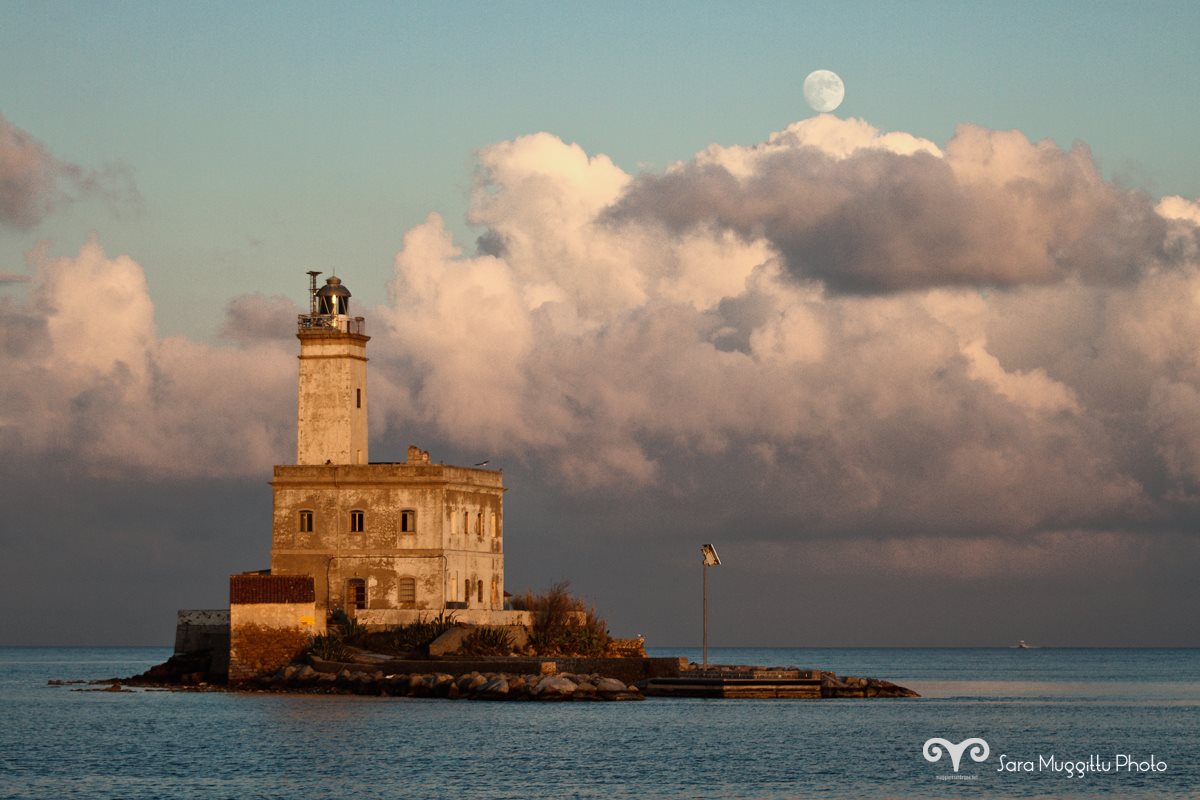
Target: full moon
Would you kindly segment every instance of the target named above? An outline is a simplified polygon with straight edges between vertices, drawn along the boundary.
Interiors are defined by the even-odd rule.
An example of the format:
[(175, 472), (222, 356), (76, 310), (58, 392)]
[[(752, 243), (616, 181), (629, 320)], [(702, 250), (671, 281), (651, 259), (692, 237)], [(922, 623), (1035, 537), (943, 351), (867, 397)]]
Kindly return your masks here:
[(827, 70), (816, 70), (807, 76), (803, 85), (803, 92), (806, 101), (811, 108), (819, 112), (830, 112), (836, 109), (844, 100), (845, 88), (842, 79), (834, 72)]

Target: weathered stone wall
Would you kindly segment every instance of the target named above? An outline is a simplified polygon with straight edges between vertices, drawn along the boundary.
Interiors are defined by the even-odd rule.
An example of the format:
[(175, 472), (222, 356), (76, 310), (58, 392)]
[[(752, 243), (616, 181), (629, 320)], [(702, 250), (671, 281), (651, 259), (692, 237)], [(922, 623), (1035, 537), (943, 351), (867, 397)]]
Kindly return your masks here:
[[(421, 450), (420, 460), (402, 464), (275, 466), (271, 573), (313, 576), (319, 614), (332, 609), (354, 610), (346, 607), (347, 582), (354, 578), (366, 581), (368, 612), (396, 609), (435, 612), (446, 607), (446, 601), (472, 609), (503, 609), (503, 561), (502, 478), (497, 471), (430, 464)], [(402, 600), (401, 583), (410, 577), (415, 583), (415, 601)], [(301, 530), (300, 511), (312, 511), (312, 531)], [(415, 513), (415, 531), (402, 530), (405, 511)], [(352, 531), (352, 511), (362, 511), (363, 531)], [(466, 581), (472, 582), (469, 598), (466, 591)]]
[(634, 638), (611, 638), (605, 653), (606, 657), (625, 658), (643, 658), (647, 657), (642, 636)]
[(229, 681), (239, 681), (269, 673), (290, 662), (305, 650), (315, 634), (325, 631), (324, 617), (316, 614), (313, 581), (309, 576), (281, 576), (250, 573), (230, 576), (230, 610)]
[(245, 680), (268, 674), (289, 663), (303, 653), (312, 639), (312, 631), (299, 628), (280, 628), (252, 623), (231, 627), (229, 681)]
[(367, 438), (367, 378), (365, 346), (370, 337), (326, 329), (303, 330), (297, 335), (301, 343), (298, 401), (297, 464), (365, 464), (369, 460)]
[(226, 647), (229, 639), (230, 615), (228, 609), (183, 609), (177, 611), (177, 624), (174, 650), (175, 654), (188, 654)]
[(560, 658), (556, 660), (558, 672), (590, 674), (594, 673), (614, 678), (630, 683), (652, 678), (679, 676), (686, 665), (686, 659), (672, 658)]
[[(464, 625), (515, 626), (529, 627), (532, 623), (532, 612), (507, 610), (501, 611), (492, 611), (484, 609), (455, 609), (445, 613), (453, 613), (455, 621)], [(427, 620), (432, 616), (429, 611), (399, 610), (370, 610), (357, 612), (356, 620), (369, 628), (386, 628), (413, 623), (423, 618)]]
[(228, 671), (230, 642), (230, 613), (228, 609), (211, 609), (207, 610), (178, 610), (174, 656), (187, 658), (189, 664), (202, 664), (201, 670), (211, 679), (223, 680)]

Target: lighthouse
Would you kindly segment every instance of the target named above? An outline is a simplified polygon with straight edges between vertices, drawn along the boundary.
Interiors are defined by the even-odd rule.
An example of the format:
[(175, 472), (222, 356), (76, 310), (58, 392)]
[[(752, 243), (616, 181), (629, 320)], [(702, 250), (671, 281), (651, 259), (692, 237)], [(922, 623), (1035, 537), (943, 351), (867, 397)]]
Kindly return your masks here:
[(309, 311), (297, 317), (299, 352), (296, 463), (274, 466), (271, 576), (311, 577), (317, 618), (342, 614), (370, 627), (384, 628), (421, 619), (422, 615), (453, 610), (460, 621), (481, 624), (507, 624), (520, 613), (504, 610), (503, 477), (499, 470), (449, 465), (432, 461), (429, 452), (410, 444), (401, 462), (368, 460), (367, 343), (364, 318), (350, 315), (351, 292), (336, 275), (317, 288), (317, 272), (309, 272)]
[(351, 317), (349, 313), (351, 294), (338, 277), (330, 277), (319, 290), (314, 289), (317, 273), (310, 273), (310, 313), (299, 315), (297, 336), (300, 341), (297, 442), (297, 465), (331, 464), (364, 464), (368, 462), (367, 386), (367, 366), (365, 325), (363, 317)]

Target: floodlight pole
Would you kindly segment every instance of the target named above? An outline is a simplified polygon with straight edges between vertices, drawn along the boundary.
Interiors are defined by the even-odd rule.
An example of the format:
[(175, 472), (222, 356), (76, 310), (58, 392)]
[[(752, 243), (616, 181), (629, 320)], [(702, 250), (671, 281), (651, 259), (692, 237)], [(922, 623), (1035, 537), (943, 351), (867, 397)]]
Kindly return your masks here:
[(707, 603), (707, 573), (708, 565), (707, 560), (702, 560), (703, 578), (703, 666), (707, 666), (708, 662), (707, 655), (707, 624), (708, 620)]
[(707, 570), (709, 566), (718, 566), (722, 563), (712, 544), (703, 544), (701, 548), (702, 558), (703, 612), (703, 665), (707, 666), (708, 662), (707, 655), (707, 624), (708, 620), (707, 603)]

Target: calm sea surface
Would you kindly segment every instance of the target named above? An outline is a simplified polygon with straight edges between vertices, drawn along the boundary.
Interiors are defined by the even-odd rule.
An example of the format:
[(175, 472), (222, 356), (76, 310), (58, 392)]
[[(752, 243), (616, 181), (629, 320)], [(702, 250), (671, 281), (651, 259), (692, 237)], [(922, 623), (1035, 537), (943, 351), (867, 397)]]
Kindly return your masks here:
[[(0, 648), (0, 798), (643, 798), (1096, 797), (1200, 797), (1200, 650), (1142, 649), (710, 649), (710, 662), (819, 667), (841, 674), (889, 678), (925, 695), (917, 700), (737, 701), (653, 699), (635, 703), (509, 703), (323, 696), (136, 691), (132, 693), (79, 692), (45, 685), (48, 679), (101, 678), (134, 674), (170, 655), (167, 649)], [(935, 736), (956, 743), (977, 736), (989, 743), (989, 758), (977, 764), (964, 754), (956, 774), (947, 754), (934, 764), (922, 758), (922, 744)], [(1068, 775), (1066, 765), (1089, 761), (1112, 770)], [(651, 654), (700, 658), (697, 650), (659, 648)], [(1018, 772), (998, 771), (1002, 763), (1030, 767)], [(1117, 768), (1119, 755), (1140, 766)]]

